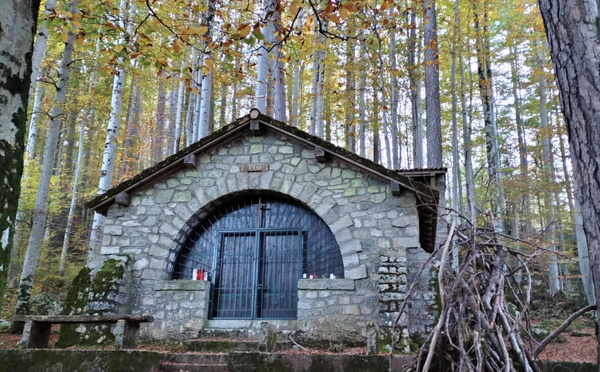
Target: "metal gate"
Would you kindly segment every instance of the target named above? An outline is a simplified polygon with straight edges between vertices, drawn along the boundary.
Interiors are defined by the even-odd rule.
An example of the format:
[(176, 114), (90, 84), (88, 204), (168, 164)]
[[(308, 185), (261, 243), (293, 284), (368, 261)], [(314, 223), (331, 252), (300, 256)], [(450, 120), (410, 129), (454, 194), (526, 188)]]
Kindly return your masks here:
[(213, 318), (253, 319), (257, 318), (280, 319), (295, 319), (297, 315), (297, 285), (301, 270), (302, 234), (300, 229), (276, 229), (259, 228), (250, 230), (224, 231), (217, 231), (219, 244), (214, 255), (215, 275), (213, 305)]

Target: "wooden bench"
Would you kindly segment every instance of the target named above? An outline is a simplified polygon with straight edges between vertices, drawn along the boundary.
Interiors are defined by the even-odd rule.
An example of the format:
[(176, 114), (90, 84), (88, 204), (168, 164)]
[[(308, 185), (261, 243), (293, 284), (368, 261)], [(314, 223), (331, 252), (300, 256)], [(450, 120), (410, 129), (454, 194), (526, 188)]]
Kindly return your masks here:
[(115, 346), (117, 349), (128, 348), (135, 348), (137, 345), (137, 336), (139, 331), (140, 323), (144, 323), (153, 322), (153, 317), (149, 316), (121, 315), (103, 315), (99, 316), (79, 315), (24, 315), (13, 317), (13, 321), (25, 322), (21, 343), (21, 347), (26, 348), (47, 348), (52, 324), (113, 324), (117, 323), (115, 338)]

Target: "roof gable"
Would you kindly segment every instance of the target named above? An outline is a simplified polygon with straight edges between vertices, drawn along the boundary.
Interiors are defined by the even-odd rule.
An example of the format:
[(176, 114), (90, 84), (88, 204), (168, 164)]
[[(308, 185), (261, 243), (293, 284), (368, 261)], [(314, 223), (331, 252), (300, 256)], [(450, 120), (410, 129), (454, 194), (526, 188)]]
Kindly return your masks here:
[(113, 187), (106, 192), (85, 203), (85, 207), (104, 214), (112, 204), (119, 203), (122, 195), (130, 194), (155, 182), (191, 164), (201, 155), (224, 145), (243, 135), (264, 133), (270, 131), (285, 137), (308, 148), (314, 147), (316, 160), (325, 161), (332, 159), (336, 159), (360, 171), (390, 183), (392, 192), (399, 194), (402, 189), (414, 193), (418, 202), (421, 236), (421, 245), (426, 249), (434, 243), (422, 239), (431, 240), (431, 234), (435, 235), (435, 223), (437, 215), (436, 209), (439, 198), (438, 192), (434, 187), (418, 181), (413, 177), (409, 177), (396, 171), (390, 170), (370, 160), (366, 159), (317, 137), (260, 113), (256, 115), (258, 109), (251, 111), (256, 117), (252, 118), (250, 114), (242, 117), (216, 131), (210, 135), (170, 156), (133, 177)]

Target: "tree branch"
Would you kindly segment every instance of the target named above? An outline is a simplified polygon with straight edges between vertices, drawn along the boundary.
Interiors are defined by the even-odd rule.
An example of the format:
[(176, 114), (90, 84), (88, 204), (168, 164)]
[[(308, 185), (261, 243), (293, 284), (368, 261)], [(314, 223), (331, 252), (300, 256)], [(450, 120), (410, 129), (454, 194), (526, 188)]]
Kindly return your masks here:
[(568, 318), (554, 331), (542, 341), (538, 347), (534, 350), (533, 357), (536, 358), (545, 348), (545, 347), (561, 333), (576, 319), (580, 316), (589, 311), (597, 310), (597, 305), (589, 305), (574, 313)]

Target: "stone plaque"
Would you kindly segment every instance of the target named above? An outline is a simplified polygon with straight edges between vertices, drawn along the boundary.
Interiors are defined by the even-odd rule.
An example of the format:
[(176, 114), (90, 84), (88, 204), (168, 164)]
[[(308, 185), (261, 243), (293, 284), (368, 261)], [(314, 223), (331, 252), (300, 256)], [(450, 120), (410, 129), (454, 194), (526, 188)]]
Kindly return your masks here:
[(264, 172), (268, 170), (268, 164), (266, 163), (246, 163), (241, 165), (240, 170), (243, 172)]

